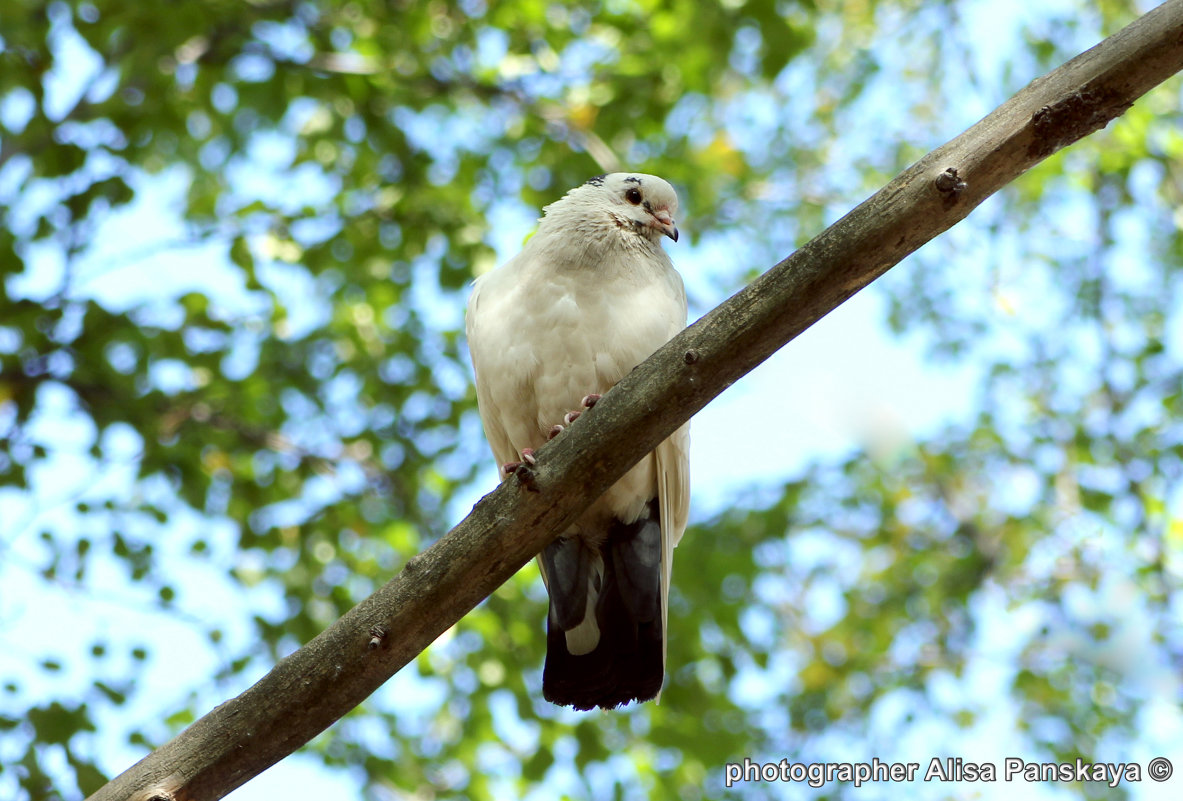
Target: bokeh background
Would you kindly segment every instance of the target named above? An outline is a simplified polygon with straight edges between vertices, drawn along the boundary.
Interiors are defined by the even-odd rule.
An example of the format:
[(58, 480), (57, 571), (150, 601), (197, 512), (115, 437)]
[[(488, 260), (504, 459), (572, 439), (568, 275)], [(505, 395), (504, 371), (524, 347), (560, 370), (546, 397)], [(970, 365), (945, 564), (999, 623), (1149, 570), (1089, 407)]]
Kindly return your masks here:
[[(259, 676), (373, 590), (456, 522), (498, 479), (480, 430), (461, 331), (468, 282), (516, 252), (544, 203), (615, 165), (666, 176), (683, 197), (682, 242), (671, 246), (697, 317), (850, 209), (899, 170), (974, 122), (1034, 78), (1117, 30), (1153, 4), (1120, 0), (667, 0), (410, 2), (6, 0), (0, 17), (0, 798), (80, 798)], [(605, 715), (558, 709), (540, 699), (545, 594), (533, 565), (520, 572), (350, 716), (231, 798), (487, 799), (796, 798), (1178, 798), (1183, 787), (1183, 489), (1183, 83), (1173, 78), (1099, 133), (1042, 164), (813, 328), (701, 413), (693, 425), (693, 525), (676, 555), (667, 686), (661, 702)], [(749, 757), (762, 761), (995, 761), (1175, 761), (1177, 776), (1164, 784), (975, 784), (723, 786), (725, 764)]]

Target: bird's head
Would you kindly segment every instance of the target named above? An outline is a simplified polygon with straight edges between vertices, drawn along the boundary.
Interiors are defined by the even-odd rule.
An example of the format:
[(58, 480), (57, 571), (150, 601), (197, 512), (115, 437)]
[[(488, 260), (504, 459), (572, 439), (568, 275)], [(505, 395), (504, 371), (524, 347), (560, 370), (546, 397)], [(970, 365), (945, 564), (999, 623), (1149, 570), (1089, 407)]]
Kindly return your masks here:
[(546, 208), (548, 217), (558, 211), (573, 212), (577, 209), (580, 214), (590, 215), (595, 223), (607, 222), (629, 233), (642, 236), (656, 244), (664, 235), (678, 241), (678, 230), (675, 225), (678, 203), (676, 192), (668, 182), (656, 176), (638, 173), (614, 173), (595, 177), (571, 191), (561, 200)]

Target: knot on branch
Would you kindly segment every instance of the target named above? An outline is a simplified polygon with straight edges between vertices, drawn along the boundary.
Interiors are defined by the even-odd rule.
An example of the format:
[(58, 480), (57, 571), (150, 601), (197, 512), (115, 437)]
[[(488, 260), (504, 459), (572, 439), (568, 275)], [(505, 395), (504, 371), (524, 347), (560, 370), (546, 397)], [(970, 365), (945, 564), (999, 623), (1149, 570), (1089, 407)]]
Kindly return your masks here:
[(535, 473), (527, 463), (523, 462), (514, 469), (513, 474), (524, 488), (531, 492), (540, 492), (536, 479)]
[(375, 650), (380, 646), (387, 636), (388, 632), (383, 626), (375, 625), (369, 631), (371, 638), (368, 644), (369, 650)]
[(1085, 88), (1052, 104), (1044, 105), (1032, 117), (1033, 140), (1028, 149), (1028, 157), (1038, 159), (1047, 157), (1061, 148), (1102, 128), (1112, 119), (1122, 114), (1132, 105), (1132, 101), (1121, 97), (1116, 92)]
[(944, 194), (950, 194), (955, 195), (959, 194), (967, 188), (967, 183), (960, 176), (956, 167), (949, 167), (935, 179), (935, 185), (938, 191)]

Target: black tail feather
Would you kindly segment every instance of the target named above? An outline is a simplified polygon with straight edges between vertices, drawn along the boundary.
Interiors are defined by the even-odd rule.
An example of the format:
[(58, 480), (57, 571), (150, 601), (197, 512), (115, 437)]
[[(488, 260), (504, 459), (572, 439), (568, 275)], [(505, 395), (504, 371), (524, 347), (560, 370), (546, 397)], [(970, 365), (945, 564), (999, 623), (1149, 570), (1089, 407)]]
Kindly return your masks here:
[[(654, 698), (660, 689), (664, 678), (662, 617), (660, 612), (661, 544), (657, 502), (651, 501), (644, 516), (632, 523), (616, 523), (601, 546), (604, 574), (595, 611), (600, 633), (599, 642), (590, 653), (572, 656), (567, 647), (562, 617), (556, 613), (584, 604), (586, 599), (586, 586), (572, 589), (581, 594), (576, 599), (555, 597), (568, 582), (557, 582), (550, 577), (551, 611), (548, 616), (547, 653), (543, 679), (543, 697), (554, 703), (585, 710), (596, 707), (611, 708), (634, 701), (641, 702)], [(549, 566), (556, 563), (550, 548), (566, 551), (563, 557), (573, 564), (585, 564), (585, 559), (570, 560), (571, 547), (588, 548), (584, 543), (572, 540), (560, 540), (550, 546), (544, 558)]]

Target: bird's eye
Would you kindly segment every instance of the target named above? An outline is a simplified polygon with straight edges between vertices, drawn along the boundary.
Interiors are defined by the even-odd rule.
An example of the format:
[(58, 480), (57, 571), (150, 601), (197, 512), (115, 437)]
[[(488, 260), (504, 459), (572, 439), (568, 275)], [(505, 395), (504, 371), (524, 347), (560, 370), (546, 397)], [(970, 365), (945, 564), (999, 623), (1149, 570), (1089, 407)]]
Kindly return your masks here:
[(625, 192), (625, 197), (631, 204), (636, 205), (640, 204), (642, 200), (642, 193), (636, 188), (630, 188)]

